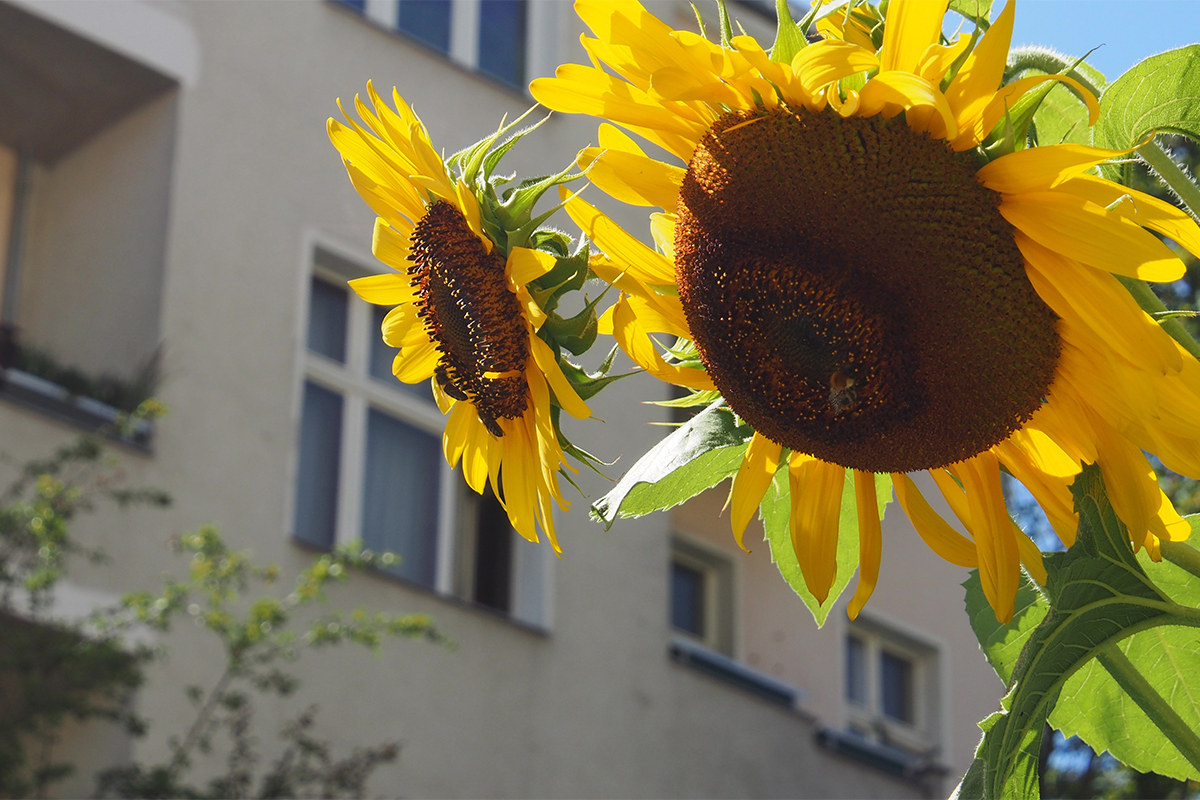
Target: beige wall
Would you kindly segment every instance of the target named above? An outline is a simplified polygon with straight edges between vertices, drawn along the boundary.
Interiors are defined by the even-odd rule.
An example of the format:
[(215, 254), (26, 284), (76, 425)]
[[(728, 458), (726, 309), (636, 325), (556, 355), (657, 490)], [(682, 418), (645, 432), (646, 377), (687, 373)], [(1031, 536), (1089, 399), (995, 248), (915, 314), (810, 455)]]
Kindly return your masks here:
[[(325, 132), (325, 119), (372, 78), (381, 89), (395, 85), (427, 123), (436, 145), (452, 153), (532, 102), (330, 4), (245, 2), (236, 4), (164, 3), (158, 6), (191, 26), (201, 51), (198, 82), (124, 120), (118, 140), (96, 139), (97, 152), (68, 168), (81, 188), (107, 172), (115, 191), (130, 192), (147, 212), (169, 209), (159, 331), (165, 343), (163, 398), (172, 411), (158, 426), (154, 455), (124, 454), (130, 482), (166, 487), (177, 499), (171, 510), (106, 512), (79, 524), (88, 542), (109, 552), (114, 566), (79, 568), (74, 580), (113, 592), (154, 585), (163, 571), (181, 569), (165, 547), (169, 537), (205, 522), (217, 522), (230, 542), (294, 574), (312, 557), (291, 543), (288, 531), (300, 404), (303, 308), (314, 236), (368, 260), (373, 215), (352, 189)], [(259, 738), (269, 750), (280, 724), (310, 702), (322, 705), (318, 731), (341, 751), (394, 738), (405, 745), (398, 765), (382, 770), (372, 792), (390, 796), (710, 796), (917, 797), (917, 787), (816, 748), (814, 717), (781, 709), (668, 660), (667, 579), (672, 515), (621, 522), (608, 533), (586, 519), (586, 501), (578, 499), (559, 524), (564, 556), (553, 569), (553, 632), (540, 635), (482, 612), (375, 576), (363, 576), (332, 594), (337, 605), (429, 612), (458, 645), (453, 651), (412, 642), (386, 646), (378, 657), (350, 650), (313, 653), (298, 664), (305, 687), (292, 704), (261, 708)], [(960, 576), (915, 547), (903, 527), (890, 539), (880, 586), (870, 610), (937, 633), (946, 646), (956, 769), (977, 738), (969, 728), (995, 705), (999, 690), (971, 638), (961, 637)], [(740, 585), (760, 587), (760, 598), (741, 597), (738, 655), (810, 692), (808, 708), (821, 723), (841, 726), (839, 622), (819, 633), (759, 549), (739, 566)], [(151, 735), (134, 744), (134, 757), (144, 761), (166, 757), (166, 739), (190, 713), (181, 686), (214, 680), (220, 655), (191, 629), (168, 635), (169, 658), (153, 670), (137, 705), (151, 723)], [(601, 422), (567, 423), (582, 446), (627, 468), (661, 432), (662, 411), (637, 401), (665, 396), (664, 386), (645, 377), (620, 382), (592, 405)], [(533, 175), (568, 164), (579, 147), (595, 139), (596, 121), (557, 114), (506, 159), (507, 169)], [(42, 453), (72, 433), (29, 412), (0, 404), (0, 444), (17, 458)], [(169, 181), (116, 173), (125, 141), (139, 142), (175, 165)], [(728, 551), (727, 521), (712, 519), (720, 498), (704, 497), (674, 519)], [(61, 321), (70, 346), (116, 353), (126, 331), (65, 332), (75, 321)], [(577, 43), (578, 22), (562, 14), (562, 60), (587, 61)], [(47, 295), (28, 301), (47, 337), (63, 312)], [(89, 240), (55, 241), (39, 240), (64, 265), (88, 249)], [(644, 213), (626, 209), (618, 215), (634, 233), (645, 233)], [(580, 484), (593, 499), (610, 485), (585, 471)], [(69, 208), (64, 171), (60, 183), (42, 186)], [(139, 264), (148, 263), (155, 236), (136, 243)], [(108, 290), (94, 273), (85, 271), (80, 282), (98, 292)], [(168, 115), (175, 122), (173, 151), (163, 140)], [(690, 9), (678, 3), (676, 24), (686, 24)]]
[(21, 268), (17, 319), (24, 343), (48, 350), (63, 362), (92, 375), (107, 373), (128, 378), (158, 347), (168, 197), (175, 133), (175, 98), (168, 94), (132, 113), (53, 164), (37, 164), (32, 171), (29, 224)]

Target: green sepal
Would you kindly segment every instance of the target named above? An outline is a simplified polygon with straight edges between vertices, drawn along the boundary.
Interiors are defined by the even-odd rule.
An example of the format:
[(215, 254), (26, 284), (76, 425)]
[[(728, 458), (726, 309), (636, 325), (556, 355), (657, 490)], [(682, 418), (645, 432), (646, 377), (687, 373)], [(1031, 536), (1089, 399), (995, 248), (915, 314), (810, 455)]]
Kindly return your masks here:
[(596, 306), (608, 292), (607, 288), (592, 301), (586, 301), (583, 309), (572, 317), (565, 319), (555, 313), (551, 313), (540, 329), (545, 332), (561, 347), (578, 356), (590, 349), (598, 334)]
[[(1025, 148), (1033, 120), (1043, 101), (1056, 86), (1058, 82), (1048, 81), (1037, 88), (1024, 94), (1007, 110), (1004, 119), (998, 122), (981, 146), (988, 159), (992, 160)], [(1085, 55), (1058, 72), (1050, 73), (1059, 75), (1078, 74), (1078, 68), (1084, 61)]]
[(770, 58), (773, 62), (789, 64), (800, 51), (809, 45), (803, 29), (792, 18), (788, 0), (776, 0), (777, 28), (775, 40), (771, 51)]
[(978, 29), (985, 32), (990, 26), (990, 16), (992, 4), (992, 0), (949, 0), (948, 9), (957, 13), (969, 20), (973, 21)]
[(608, 374), (614, 357), (620, 347), (614, 346), (596, 372), (589, 373), (581, 367), (565, 359), (560, 359), (559, 364), (564, 374), (582, 400), (587, 401), (608, 385), (620, 379), (641, 373), (638, 371), (613, 375)]
[(685, 396), (663, 401), (648, 401), (653, 405), (671, 408), (687, 408), (699, 406), (707, 406), (721, 398), (720, 392), (716, 390), (694, 390)]
[(721, 38), (721, 45), (725, 48), (731, 48), (732, 44), (733, 32), (731, 20), (725, 0), (716, 0), (720, 24)]
[(588, 264), (590, 256), (590, 248), (582, 237), (574, 254), (567, 256), (556, 255), (557, 265), (544, 275), (529, 283), (527, 287), (535, 302), (548, 314), (553, 313), (562, 297), (566, 292), (580, 290), (591, 276)]
[[(558, 444), (564, 454), (569, 455), (579, 463), (585, 465), (602, 477), (611, 482), (611, 478), (601, 471), (597, 465), (607, 467), (613, 466), (610, 462), (605, 462), (594, 455), (576, 446), (566, 437), (561, 428), (561, 407), (554, 405), (551, 409), (551, 420)], [(582, 496), (586, 497), (586, 495), (570, 475), (566, 468), (560, 466), (559, 472)]]

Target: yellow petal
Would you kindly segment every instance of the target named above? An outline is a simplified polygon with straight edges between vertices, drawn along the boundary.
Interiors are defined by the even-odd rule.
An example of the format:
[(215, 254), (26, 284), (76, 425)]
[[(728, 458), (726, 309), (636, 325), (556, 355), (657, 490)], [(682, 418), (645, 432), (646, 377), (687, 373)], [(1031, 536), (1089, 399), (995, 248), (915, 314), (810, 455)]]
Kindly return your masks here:
[(409, 258), (411, 229), (407, 229), (403, 232), (395, 230), (385, 219), (377, 216), (374, 227), (372, 246), (372, 252), (379, 260), (404, 274), (412, 264)]
[(488, 465), (487, 450), (494, 440), (476, 414), (471, 414), (467, 420), (467, 434), (462, 453), (462, 465), (464, 478), (469, 487), (478, 494), (482, 494), (488, 475)]
[(525, 310), (527, 319), (535, 331), (539, 329), (548, 317), (541, 307), (534, 299), (526, 286), (520, 286), (515, 292), (519, 302)]
[(664, 257), (646, 246), (588, 203), (576, 197), (566, 202), (565, 207), (572, 220), (613, 260), (639, 280), (651, 284), (665, 285), (674, 284), (675, 280), (673, 265)]
[(946, 90), (946, 98), (955, 113), (961, 129), (967, 129), (967, 121), (962, 114), (967, 108), (984, 100), (989, 100), (1001, 84), (1010, 46), (1015, 15), (1015, 0), (1009, 0), (1001, 13), (980, 40)]
[(1030, 576), (1041, 586), (1046, 585), (1047, 573), (1044, 564), (1042, 553), (1034, 542), (1013, 522), (1012, 528), (1020, 559)]
[(673, 384), (701, 390), (716, 390), (715, 386), (705, 371), (698, 369), (667, 364), (658, 351), (653, 341), (638, 320), (628, 302), (624, 298), (616, 304), (613, 314), (613, 335), (625, 353), (638, 365), (656, 377)]
[(1026, 260), (1027, 276), (1038, 294), (1057, 314), (1086, 329), (1105, 343), (1114, 353), (1138, 365), (1144, 365), (1161, 373), (1178, 372), (1182, 367), (1182, 358), (1168, 334), (1136, 304), (1129, 292), (1108, 273), (1082, 266), (1036, 243), (1018, 231), (1014, 237)]
[(551, 271), (557, 264), (557, 259), (552, 255), (543, 251), (529, 249), (521, 247), (513, 247), (509, 255), (506, 270), (508, 277), (516, 287), (522, 287)]
[(951, 563), (968, 568), (978, 567), (978, 558), (975, 545), (956, 531), (931, 508), (911, 479), (904, 473), (894, 473), (892, 477), (897, 499), (912, 523), (917, 532), (934, 553)]
[[(1128, 150), (1110, 150), (1075, 144), (1060, 144), (1026, 148), (998, 158), (978, 170), (976, 176), (987, 187), (998, 192), (1010, 194), (1052, 189), (1068, 179), (1081, 175), (1094, 165), (1129, 152)], [(1125, 191), (1122, 187), (1102, 181), (1118, 190)]]
[(733, 480), (730, 497), (732, 530), (738, 546), (749, 553), (743, 542), (745, 529), (757, 510), (778, 469), (782, 447), (756, 432), (750, 442), (738, 471)]
[(430, 379), (438, 363), (439, 356), (435, 343), (426, 336), (425, 341), (403, 349), (395, 357), (393, 363), (393, 372), (399, 380), (405, 383), (413, 384)]
[(831, 83), (859, 72), (875, 69), (880, 65), (874, 52), (854, 44), (838, 40), (825, 40), (811, 45), (801, 50), (792, 60), (792, 68), (804, 89), (811, 94), (818, 93)]
[(910, 73), (915, 72), (919, 62), (928, 47), (938, 42), (947, 6), (949, 0), (892, 0), (887, 9), (884, 38), (879, 56), (881, 73), (894, 70)]
[(431, 392), (440, 411), (444, 414), (448, 414), (458, 401), (446, 394), (444, 389), (435, 376), (430, 379)]
[(1168, 203), (1147, 194), (1089, 175), (1079, 175), (1059, 186), (1058, 191), (1067, 193), (1107, 208), (1111, 206), (1115, 211), (1136, 224), (1155, 231), (1172, 239), (1194, 255), (1200, 258), (1200, 227), (1183, 211)]
[(559, 405), (572, 416), (578, 419), (585, 419), (591, 416), (590, 410), (564, 375), (551, 348), (539, 336), (530, 337), (532, 354), (538, 367), (545, 376)]
[(1073, 79), (1062, 75), (1040, 75), (1017, 80), (1001, 88), (991, 95), (986, 94), (970, 102), (966, 107), (958, 109), (959, 135), (951, 142), (953, 149), (961, 151), (975, 146), (988, 136), (995, 126), (1022, 95), (1047, 81), (1055, 81), (1064, 83), (1076, 89), (1084, 99), (1089, 109), (1089, 125), (1094, 125), (1099, 115), (1099, 104), (1095, 97), (1079, 83)]
[(391, 347), (398, 348), (411, 348), (421, 345), (430, 340), (423, 319), (419, 316), (416, 306), (409, 304), (403, 304), (394, 308), (385, 316), (381, 328), (383, 341)]
[(934, 84), (939, 85), (953, 64), (971, 44), (971, 37), (961, 33), (953, 44), (947, 45), (934, 44), (929, 46), (923, 55), (915, 73)]
[(377, 305), (393, 306), (413, 302), (416, 295), (416, 289), (412, 286), (408, 276), (392, 273), (368, 276), (349, 281), (350, 286), (360, 298), (369, 303)]
[(676, 218), (674, 213), (656, 213), (650, 214), (650, 223), (651, 233), (656, 245), (668, 259), (674, 260), (674, 242)]
[(874, 473), (854, 470), (855, 491), (859, 533), (859, 575), (855, 593), (848, 607), (848, 614), (851, 620), (856, 618), (872, 594), (878, 580), (882, 543), (881, 526), (879, 517)]
[(794, 454), (789, 464), (789, 472), (792, 507), (790, 522), (792, 544), (808, 588), (820, 604), (824, 604), (837, 572), (837, 545), (842, 493), (845, 482), (845, 468), (800, 454)]
[(632, 153), (600, 148), (588, 148), (580, 152), (577, 162), (580, 169), (587, 172), (588, 179), (603, 191), (621, 202), (639, 206), (652, 206), (674, 210), (685, 172), (682, 168)]
[(451, 409), (443, 434), (443, 450), (448, 464), (453, 468), (457, 466), (467, 445), (471, 423), (478, 420), (476, 409), (470, 403), (460, 402)]
[(1060, 254), (1105, 271), (1149, 281), (1175, 281), (1185, 273), (1184, 264), (1161, 241), (1117, 212), (1108, 210), (1093, 202), (1059, 191), (1045, 191), (1003, 196), (999, 212), (1014, 226), (1035, 241)]
[(1015, 608), (1015, 598), (1020, 579), (1020, 559), (1012, 524), (1004, 504), (998, 460), (989, 450), (956, 465), (956, 472), (964, 486), (980, 565), (980, 573), (982, 588), (999, 621), (1004, 625), (1011, 621)]
[(859, 93), (860, 115), (871, 116), (883, 112), (889, 105), (909, 112), (906, 116), (910, 127), (917, 132), (928, 132), (936, 138), (954, 138), (957, 134), (957, 124), (943, 94), (930, 82), (918, 76), (905, 72), (881, 72), (867, 83)]

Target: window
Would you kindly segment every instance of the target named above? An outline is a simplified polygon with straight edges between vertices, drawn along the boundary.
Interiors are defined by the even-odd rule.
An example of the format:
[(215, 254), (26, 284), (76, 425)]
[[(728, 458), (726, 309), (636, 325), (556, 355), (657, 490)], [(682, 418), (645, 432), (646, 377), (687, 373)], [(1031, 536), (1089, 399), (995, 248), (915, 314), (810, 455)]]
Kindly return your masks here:
[[(466, 67), (477, 70), (507, 85), (523, 91), (533, 75), (529, 68), (531, 48), (545, 48), (545, 42), (534, 40), (530, 30), (556, 31), (555, 21), (560, 10), (555, 3), (532, 3), (527, 0), (332, 0), (337, 4), (360, 13), (377, 24), (398, 31), (419, 41)], [(556, 60), (554, 54), (538, 52), (551, 63)], [(553, 69), (551, 65), (545, 72), (552, 75)]]
[(859, 617), (846, 635), (844, 653), (844, 683), (848, 729), (866, 738), (915, 751), (924, 751), (935, 745), (938, 726), (939, 675), (936, 649), (899, 633), (876, 621)]
[(718, 652), (730, 655), (733, 649), (732, 622), (732, 565), (726, 558), (682, 539), (674, 538), (672, 542), (669, 583), (670, 624), (675, 631)]
[(548, 625), (544, 600), (549, 549), (527, 542), (514, 532), (499, 501), (489, 493), (478, 497), (444, 461), (440, 440), (445, 418), (435, 406), (429, 384), (403, 385), (391, 373), (396, 352), (382, 341), (379, 331), (388, 309), (362, 303), (346, 285), (346, 280), (366, 273), (351, 261), (318, 247), (309, 284), (304, 359), (292, 534), (297, 541), (319, 549), (330, 549), (335, 543), (361, 539), (366, 549), (397, 554), (400, 561), (381, 570), (406, 582), (460, 598), (543, 628)]

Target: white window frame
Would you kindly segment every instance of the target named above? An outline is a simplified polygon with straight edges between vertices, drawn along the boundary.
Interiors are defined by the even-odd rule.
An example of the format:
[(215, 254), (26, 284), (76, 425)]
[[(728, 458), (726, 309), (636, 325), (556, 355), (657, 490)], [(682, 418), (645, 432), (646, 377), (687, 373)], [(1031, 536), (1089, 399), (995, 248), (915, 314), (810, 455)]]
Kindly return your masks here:
[[(922, 754), (940, 750), (943, 745), (940, 732), (947, 729), (945, 722), (945, 647), (874, 616), (864, 614), (852, 622), (847, 622), (843, 631), (841, 700), (844, 711), (844, 723), (847, 728), (868, 732), (868, 738)], [(883, 711), (881, 655), (885, 652), (903, 658), (911, 664), (911, 680), (913, 721), (909, 723), (887, 716)], [(858, 704), (850, 700), (846, 679), (847, 638), (853, 636), (864, 644), (866, 704)]]
[[(560, 60), (560, 47), (568, 32), (567, 28), (573, 15), (570, 4), (551, 0), (528, 0), (526, 8), (525, 67), (525, 85), (537, 77), (552, 77)], [(480, 12), (481, 0), (451, 0), (451, 9), (449, 59), (470, 71), (478, 71)], [(364, 16), (373, 23), (391, 31), (398, 31), (398, 0), (365, 0)]]
[[(372, 406), (438, 439), (439, 497), (437, 535), (437, 558), (433, 590), (440, 595), (469, 601), (471, 587), (459, 577), (460, 540), (461, 506), (460, 491), (471, 491), (441, 455), (441, 440), (446, 418), (435, 405), (392, 387), (369, 374), (372, 306), (362, 300), (345, 284), (349, 278), (389, 272), (371, 255), (340, 244), (318, 233), (308, 232), (304, 238), (296, 307), (300, 309), (295, 330), (295, 380), (292, 422), (298, 432), (303, 406), (304, 386), (307, 381), (339, 394), (343, 399), (334, 544), (344, 544), (361, 539), (361, 529), (368, 412)], [(513, 532), (509, 619), (546, 632), (552, 628), (553, 573), (555, 560), (547, 543), (530, 543)], [(309, 350), (307, 344), (312, 282), (314, 277), (345, 288), (348, 296), (345, 364)], [(299, 464), (299, 436), (293, 442), (285, 518), (289, 538), (294, 529), (295, 495)], [(348, 274), (319, 263), (319, 249), (348, 265), (355, 274)]]
[[(702, 574), (704, 578), (704, 635), (700, 637), (675, 628), (668, 623), (673, 636), (697, 643), (731, 658), (737, 658), (737, 641), (735, 575), (735, 563), (726, 553), (680, 534), (672, 534), (670, 541), (670, 564), (679, 563)], [(668, 616), (670, 613), (670, 591), (668, 587)]]

